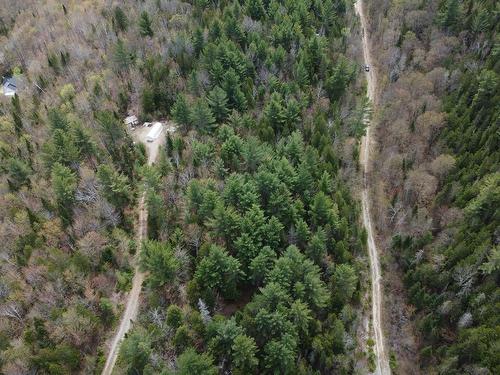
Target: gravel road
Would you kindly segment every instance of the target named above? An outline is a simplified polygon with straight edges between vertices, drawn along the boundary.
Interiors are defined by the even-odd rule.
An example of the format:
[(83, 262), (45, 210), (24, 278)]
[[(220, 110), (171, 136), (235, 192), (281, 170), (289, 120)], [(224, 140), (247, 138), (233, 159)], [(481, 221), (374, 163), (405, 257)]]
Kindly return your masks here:
[[(366, 129), (366, 133), (361, 142), (361, 159), (363, 166), (364, 177), (363, 180), (363, 188), (361, 197), (363, 222), (367, 233), (367, 242), (369, 254), (370, 268), (372, 287), (372, 322), (375, 342), (374, 349), (376, 360), (376, 367), (375, 374), (380, 375), (387, 375), (391, 374), (388, 357), (384, 342), (384, 337), (382, 321), (382, 307), (383, 293), (381, 283), (381, 272), (380, 267), (379, 254), (374, 237), (374, 232), (370, 212), (369, 185), (369, 180), (367, 177), (370, 166), (371, 128), (368, 115), (365, 119), (367, 125)], [(365, 64), (369, 66), (370, 70), (366, 73), (367, 85), (367, 94), (372, 104), (376, 105), (376, 70), (372, 63), (371, 51), (369, 45), (367, 22), (365, 15), (362, 1), (358, 0), (354, 6), (360, 18), (362, 30), (362, 37), (363, 53)]]
[[(120, 345), (127, 332), (130, 330), (132, 323), (137, 317), (142, 286), (144, 279), (144, 274), (139, 270), (137, 258), (134, 270), (134, 276), (132, 282), (132, 287), (127, 297), (126, 306), (118, 327), (111, 343), (106, 362), (101, 375), (111, 375), (118, 356)], [(153, 142), (146, 142), (146, 136), (150, 129), (149, 127), (139, 127), (132, 131), (132, 136), (135, 142), (141, 142), (145, 144), (147, 152), (149, 165), (153, 164), (157, 157), (158, 152), (165, 139), (165, 134), (163, 133)], [(136, 229), (137, 243), (142, 245), (142, 241), (147, 237), (147, 208), (145, 202), (145, 195), (143, 194), (140, 199), (138, 204), (139, 218)]]

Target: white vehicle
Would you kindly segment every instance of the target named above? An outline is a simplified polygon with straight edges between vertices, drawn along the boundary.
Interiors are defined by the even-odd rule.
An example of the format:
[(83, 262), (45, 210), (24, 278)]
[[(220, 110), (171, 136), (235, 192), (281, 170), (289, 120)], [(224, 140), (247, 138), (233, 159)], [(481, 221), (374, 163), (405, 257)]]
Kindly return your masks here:
[(146, 141), (149, 142), (154, 142), (159, 136), (162, 132), (163, 131), (163, 127), (162, 123), (158, 122), (155, 122), (152, 126), (148, 133), (146, 137)]

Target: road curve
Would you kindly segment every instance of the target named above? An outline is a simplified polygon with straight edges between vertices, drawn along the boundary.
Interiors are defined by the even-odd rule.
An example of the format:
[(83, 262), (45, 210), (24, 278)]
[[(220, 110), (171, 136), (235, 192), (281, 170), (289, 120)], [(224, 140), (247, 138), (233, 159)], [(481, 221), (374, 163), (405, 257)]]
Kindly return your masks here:
[[(144, 278), (144, 273), (140, 271), (138, 263), (138, 258), (134, 269), (134, 276), (132, 282), (132, 287), (128, 295), (126, 306), (118, 327), (112, 341), (102, 373), (102, 375), (111, 375), (118, 357), (120, 345), (126, 334), (130, 329), (137, 316), (139, 305), (140, 295)], [(146, 144), (148, 156), (148, 164), (151, 165), (156, 159), (159, 148), (165, 137), (161, 134), (155, 142), (145, 142), (149, 128), (145, 127), (135, 130), (133, 135), (136, 140)], [(144, 192), (139, 201), (138, 207), (139, 211), (139, 217), (136, 235), (138, 246), (142, 246), (142, 242), (147, 236), (147, 217), (148, 213), (145, 201), (145, 194)]]
[[(371, 279), (372, 285), (372, 322), (374, 333), (374, 352), (376, 360), (375, 375), (391, 375), (388, 357), (384, 342), (384, 337), (382, 325), (382, 293), (380, 264), (378, 250), (374, 238), (374, 232), (370, 212), (369, 187), (369, 180), (367, 176), (370, 166), (370, 157), (371, 129), (369, 117), (366, 117), (366, 133), (361, 142), (361, 159), (363, 166), (363, 188), (361, 196), (363, 223), (367, 233), (367, 243), (369, 255)], [(367, 85), (367, 95), (374, 106), (376, 103), (376, 77), (375, 68), (372, 63), (371, 52), (369, 46), (367, 24), (363, 6), (362, 0), (358, 0), (355, 4), (355, 8), (360, 18), (362, 31), (362, 39), (363, 53), (365, 64), (369, 66), (370, 70), (366, 73)]]

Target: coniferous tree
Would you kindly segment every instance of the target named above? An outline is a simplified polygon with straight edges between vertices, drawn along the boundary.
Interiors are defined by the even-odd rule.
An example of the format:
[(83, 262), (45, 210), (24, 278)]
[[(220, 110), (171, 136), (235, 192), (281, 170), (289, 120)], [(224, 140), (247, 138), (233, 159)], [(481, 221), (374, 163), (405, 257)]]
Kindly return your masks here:
[(182, 324), (184, 314), (179, 306), (172, 304), (167, 308), (166, 317), (166, 323), (171, 327), (176, 329), (177, 328)]
[(77, 186), (77, 179), (74, 173), (68, 168), (57, 162), (52, 168), (52, 175), (51, 173), (52, 184), (55, 196), (56, 206), (58, 213), (61, 218), (64, 225), (68, 225), (71, 224), (72, 218), (72, 211), (75, 200), (75, 194)]
[(302, 87), (306, 87), (309, 83), (310, 79), (309, 78), (309, 73), (303, 61), (303, 59), (302, 59), (296, 64), (295, 73), (295, 77), (298, 84)]
[(191, 111), (186, 99), (184, 95), (179, 95), (176, 101), (173, 106), (172, 110), (172, 114), (175, 122), (184, 127), (184, 129), (188, 129), (191, 124)]
[(149, 15), (146, 11), (143, 11), (140, 16), (139, 22), (140, 34), (141, 36), (146, 37), (152, 37), (154, 33), (153, 34), (152, 26), (152, 22)]
[(199, 131), (203, 133), (209, 133), (213, 130), (213, 126), (215, 122), (215, 118), (212, 113), (209, 106), (208, 107), (207, 101), (203, 99), (198, 99), (194, 104), (192, 109), (190, 113), (190, 122), (193, 127)]
[(226, 93), (223, 89), (217, 86), (210, 91), (207, 97), (207, 101), (217, 122), (220, 123), (224, 122), (229, 112), (228, 107), (228, 101)]
[(12, 190), (16, 191), (25, 185), (30, 186), (30, 180), (29, 178), (31, 174), (31, 170), (27, 164), (23, 161), (15, 158), (9, 158), (6, 168), (8, 172), (9, 180), (8, 178), (9, 184)]
[(251, 374), (255, 372), (257, 368), (258, 364), (258, 360), (256, 356), (257, 352), (257, 347), (254, 339), (244, 334), (240, 334), (235, 338), (231, 347), (232, 357), (232, 361), (233, 365), (232, 368), (234, 374)]
[(209, 40), (212, 42), (216, 41), (220, 38), (222, 37), (222, 26), (219, 19), (216, 19), (211, 25), (208, 31), (209, 33)]
[(265, 367), (270, 371), (286, 374), (293, 372), (297, 346), (297, 341), (295, 337), (290, 334), (286, 333), (279, 339), (272, 340), (267, 343), (264, 349), (265, 354), (264, 363)]
[(69, 128), (69, 123), (66, 116), (59, 110), (57, 109), (51, 109), (50, 111), (49, 109), (48, 117), (51, 130), (54, 131), (58, 130), (67, 131)]
[(309, 257), (317, 263), (315, 264), (321, 265), (321, 263), (324, 259), (326, 255), (327, 251), (326, 246), (326, 240), (327, 242), (326, 234), (322, 228), (319, 228), (317, 232), (312, 236), (311, 240), (306, 252)]
[(179, 375), (190, 375), (194, 374), (205, 375), (217, 375), (218, 371), (216, 367), (213, 364), (213, 359), (207, 354), (198, 354), (193, 348), (188, 348), (184, 353), (179, 356), (178, 361), (178, 371)]
[(264, 18), (266, 14), (265, 8), (262, 0), (246, 0), (246, 7), (247, 11), (250, 16), (251, 17), (256, 20), (260, 20)]
[(339, 303), (344, 304), (351, 299), (353, 294), (356, 289), (357, 281), (357, 276), (354, 269), (348, 264), (339, 264), (335, 269), (332, 279), (333, 288), (335, 297)]
[(114, 9), (113, 19), (115, 28), (119, 31), (125, 32), (127, 30), (128, 26), (128, 18), (125, 13), (120, 6), (116, 6)]
[(442, 5), (440, 10), (438, 14), (438, 19), (440, 23), (443, 27), (455, 30), (460, 25), (458, 25), (460, 13), (460, 4), (458, 0), (445, 0)]
[(147, 333), (140, 329), (137, 329), (128, 334), (121, 345), (120, 353), (118, 362), (126, 364), (127, 372), (128, 374), (137, 373), (143, 373), (144, 370), (148, 363), (151, 352), (151, 342)]
[(125, 207), (127, 206), (130, 201), (130, 187), (128, 183), (127, 177), (119, 173), (108, 165), (102, 165), (98, 167), (97, 175), (102, 188), (104, 197), (119, 210), (122, 212)]
[(254, 284), (261, 285), (273, 267), (277, 257), (275, 251), (270, 248), (269, 246), (265, 246), (259, 251), (258, 255), (254, 257), (251, 261), (249, 268), (249, 276)]
[(22, 116), (20, 101), (19, 97), (16, 92), (16, 94), (12, 97), (11, 101), (12, 105), (12, 114), (14, 126), (15, 131), (19, 137), (23, 129)]
[(204, 30), (200, 27), (198, 27), (195, 31), (193, 39), (193, 44), (195, 56), (198, 57), (202, 51), (205, 45), (205, 41)]
[(144, 88), (142, 92), (141, 101), (141, 105), (143, 114), (147, 115), (151, 115), (156, 109), (156, 107), (154, 99), (154, 93), (152, 89), (150, 87), (146, 86)]
[(278, 93), (274, 92), (271, 96), (270, 100), (264, 110), (264, 115), (267, 123), (274, 131), (276, 135), (282, 134), (283, 130), (283, 125), (285, 121), (285, 115), (281, 97)]
[(198, 266), (194, 277), (200, 287), (204, 293), (212, 293), (219, 292), (224, 298), (233, 299), (238, 296), (238, 292), (237, 287), (242, 276), (240, 268), (240, 262), (232, 256), (228, 254), (226, 250), (216, 245), (211, 245), (207, 256), (202, 259)]
[(82, 158), (87, 157), (85, 158), (90, 158), (96, 156), (97, 152), (97, 146), (90, 136), (86, 131), (81, 125), (74, 126), (74, 143), (79, 152), (79, 154)]
[(121, 39), (118, 39), (114, 49), (113, 58), (114, 63), (119, 73), (120, 72), (126, 71), (129, 67), (132, 61), (130, 52)]
[(230, 107), (235, 109), (241, 111), (245, 110), (247, 106), (247, 101), (245, 96), (241, 89), (240, 79), (238, 75), (234, 69), (230, 68), (223, 76), (223, 80), (222, 89), (227, 93), (228, 100)]
[(72, 168), (74, 169), (80, 159), (80, 152), (76, 144), (72, 133), (66, 132), (58, 128), (52, 135), (51, 139), (43, 145), (43, 155), (46, 166), (50, 169), (56, 162)]
[(176, 257), (173, 250), (169, 244), (163, 243), (156, 241), (145, 241), (140, 256), (140, 265), (143, 271), (148, 271), (147, 283), (153, 288), (160, 287), (166, 284), (175, 282), (178, 276), (180, 266), (180, 262)]

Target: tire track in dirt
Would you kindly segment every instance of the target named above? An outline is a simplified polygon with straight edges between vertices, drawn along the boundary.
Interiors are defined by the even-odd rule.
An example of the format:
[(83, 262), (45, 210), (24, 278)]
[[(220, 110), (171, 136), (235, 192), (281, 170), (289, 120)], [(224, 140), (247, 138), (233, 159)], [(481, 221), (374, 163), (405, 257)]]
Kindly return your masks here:
[[(369, 116), (365, 117), (366, 127), (366, 133), (361, 142), (361, 159), (363, 166), (363, 188), (361, 196), (363, 223), (367, 233), (367, 243), (369, 255), (372, 290), (372, 323), (374, 334), (374, 352), (376, 360), (376, 367), (375, 374), (380, 375), (390, 375), (391, 373), (387, 352), (385, 347), (382, 320), (382, 302), (383, 296), (381, 282), (382, 277), (380, 267), (379, 255), (375, 240), (373, 226), (370, 213), (369, 184), (368, 174), (370, 166), (371, 129)], [(355, 4), (355, 8), (360, 18), (362, 31), (362, 37), (363, 55), (365, 63), (370, 69), (366, 72), (367, 86), (367, 95), (373, 105), (376, 103), (376, 78), (375, 69), (372, 63), (371, 53), (369, 44), (366, 18), (364, 12), (362, 1), (358, 0)]]
[[(136, 319), (139, 308), (140, 295), (144, 278), (144, 273), (140, 271), (138, 261), (138, 252), (136, 256), (136, 260), (134, 270), (134, 276), (132, 282), (132, 287), (128, 295), (125, 309), (111, 344), (105, 365), (101, 374), (104, 375), (111, 375), (113, 371), (119, 353), (120, 345), (126, 334), (130, 329), (134, 320)], [(145, 143), (148, 155), (148, 164), (152, 165), (156, 159), (160, 146), (164, 139), (163, 133), (153, 142), (146, 142), (146, 135), (150, 128), (144, 127), (135, 130), (133, 135), (136, 140)], [(147, 236), (147, 217), (148, 213), (145, 201), (145, 193), (143, 193), (138, 203), (139, 216), (136, 235), (137, 242), (141, 247), (143, 241)]]

